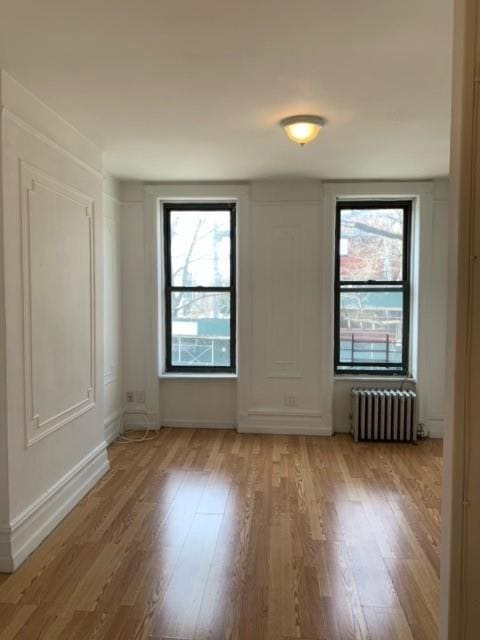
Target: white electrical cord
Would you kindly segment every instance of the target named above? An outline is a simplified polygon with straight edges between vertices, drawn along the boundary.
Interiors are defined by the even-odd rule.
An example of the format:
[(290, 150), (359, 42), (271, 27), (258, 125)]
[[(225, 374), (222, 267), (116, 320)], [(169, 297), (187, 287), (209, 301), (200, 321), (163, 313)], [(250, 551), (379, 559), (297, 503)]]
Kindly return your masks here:
[(135, 444), (153, 440), (157, 439), (159, 435), (159, 430), (151, 430), (148, 420), (148, 416), (146, 412), (138, 412), (137, 415), (141, 415), (145, 417), (145, 422), (144, 426), (143, 433), (140, 437), (134, 436), (129, 436), (124, 433), (119, 434), (117, 438), (114, 442), (114, 444)]

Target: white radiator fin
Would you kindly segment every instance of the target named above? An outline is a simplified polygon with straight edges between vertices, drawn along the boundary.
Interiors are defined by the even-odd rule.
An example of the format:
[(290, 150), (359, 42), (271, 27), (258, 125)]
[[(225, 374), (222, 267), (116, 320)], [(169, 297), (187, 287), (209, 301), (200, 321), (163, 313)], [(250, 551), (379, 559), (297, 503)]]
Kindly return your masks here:
[(410, 390), (406, 391), (395, 389), (352, 389), (352, 428), (355, 441), (402, 441), (413, 442), (417, 440), (417, 426), (416, 393)]

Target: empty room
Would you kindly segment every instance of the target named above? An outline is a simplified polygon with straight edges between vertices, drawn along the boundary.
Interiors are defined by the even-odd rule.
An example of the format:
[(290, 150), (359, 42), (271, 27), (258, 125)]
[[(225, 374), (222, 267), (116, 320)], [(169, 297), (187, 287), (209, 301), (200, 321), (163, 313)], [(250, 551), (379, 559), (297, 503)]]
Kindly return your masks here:
[(480, 530), (479, 467), (474, 462), (480, 447), (480, 248), (478, 88), (480, 9), (476, 0), (298, 0), (179, 0), (0, 0), (0, 640), (473, 640), (479, 638)]

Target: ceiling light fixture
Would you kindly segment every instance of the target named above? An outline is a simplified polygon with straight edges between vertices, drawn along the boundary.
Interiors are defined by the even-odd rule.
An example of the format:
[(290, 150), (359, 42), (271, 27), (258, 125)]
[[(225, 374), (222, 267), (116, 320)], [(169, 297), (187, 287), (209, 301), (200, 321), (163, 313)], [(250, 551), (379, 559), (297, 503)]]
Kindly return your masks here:
[(297, 115), (282, 119), (279, 124), (284, 130), (287, 136), (290, 140), (299, 144), (303, 147), (307, 143), (313, 141), (318, 135), (320, 130), (326, 123), (326, 119), (320, 116), (308, 115)]

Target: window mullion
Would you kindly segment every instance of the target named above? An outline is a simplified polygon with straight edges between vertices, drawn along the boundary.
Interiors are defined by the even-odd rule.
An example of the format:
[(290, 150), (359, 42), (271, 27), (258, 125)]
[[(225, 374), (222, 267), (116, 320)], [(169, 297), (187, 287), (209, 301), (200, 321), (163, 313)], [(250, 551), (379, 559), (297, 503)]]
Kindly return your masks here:
[(228, 292), (232, 291), (232, 287), (230, 286), (221, 287), (219, 286), (206, 287), (200, 286), (168, 286), (167, 288), (174, 292), (200, 292), (198, 293), (205, 292)]

